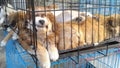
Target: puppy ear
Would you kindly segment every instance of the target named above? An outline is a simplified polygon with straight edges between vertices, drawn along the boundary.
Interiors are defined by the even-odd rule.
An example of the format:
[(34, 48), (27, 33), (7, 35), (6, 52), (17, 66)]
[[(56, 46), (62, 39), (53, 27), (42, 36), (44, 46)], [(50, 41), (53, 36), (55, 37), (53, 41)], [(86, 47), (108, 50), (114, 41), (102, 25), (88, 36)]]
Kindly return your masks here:
[(52, 24), (52, 29), (54, 32), (57, 26), (55, 16), (51, 13), (47, 13), (46, 15), (49, 19)]
[(55, 23), (56, 21), (55, 16), (51, 13), (47, 13), (46, 15), (52, 23)]

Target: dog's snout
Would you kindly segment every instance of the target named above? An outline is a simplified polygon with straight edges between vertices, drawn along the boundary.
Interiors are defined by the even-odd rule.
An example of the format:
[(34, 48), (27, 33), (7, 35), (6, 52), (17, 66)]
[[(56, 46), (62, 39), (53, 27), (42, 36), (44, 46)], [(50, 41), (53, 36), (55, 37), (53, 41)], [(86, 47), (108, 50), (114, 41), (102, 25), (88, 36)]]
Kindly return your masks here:
[(39, 20), (39, 23), (43, 25), (45, 22), (44, 20)]

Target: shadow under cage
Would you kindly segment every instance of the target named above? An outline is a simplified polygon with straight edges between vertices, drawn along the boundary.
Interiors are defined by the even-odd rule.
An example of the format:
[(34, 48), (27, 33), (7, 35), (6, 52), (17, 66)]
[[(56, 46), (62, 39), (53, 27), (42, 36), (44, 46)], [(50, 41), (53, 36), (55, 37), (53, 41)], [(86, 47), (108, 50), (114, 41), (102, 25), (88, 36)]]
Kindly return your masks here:
[(2, 46), (6, 45), (6, 62), (7, 68), (119, 68), (120, 62), (120, 56), (119, 33), (120, 29), (119, 27), (120, 17), (119, 13), (120, 5), (120, 0), (9, 0), (5, 1), (1, 1), (2, 5), (1, 9), (7, 14), (3, 15), (4, 19), (5, 18), (1, 26), (1, 28), (2, 26), (4, 31), (5, 37), (1, 43), (1, 47)]

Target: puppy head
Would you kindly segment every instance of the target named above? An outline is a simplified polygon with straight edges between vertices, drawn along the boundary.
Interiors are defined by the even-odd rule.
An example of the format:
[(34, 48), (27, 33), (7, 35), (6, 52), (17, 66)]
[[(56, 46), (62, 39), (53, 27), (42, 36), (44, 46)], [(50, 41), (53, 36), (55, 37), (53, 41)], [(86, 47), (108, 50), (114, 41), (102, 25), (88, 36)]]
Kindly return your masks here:
[(113, 17), (109, 17), (105, 19), (107, 20), (105, 22), (107, 26), (112, 27), (116, 27), (117, 26), (116, 19)]
[(119, 34), (119, 30), (120, 20), (120, 15), (118, 14), (114, 14), (110, 16), (107, 16), (107, 17), (105, 21), (105, 25), (106, 23), (107, 30), (110, 30), (108, 31), (112, 33), (110, 34), (114, 34), (112, 35), (115, 36)]
[[(35, 23), (37, 31), (41, 32), (39, 31), (47, 32), (51, 32), (52, 30), (52, 24), (54, 17), (53, 19), (50, 15), (52, 14), (47, 12), (46, 13), (42, 12), (35, 12)], [(30, 26), (29, 24), (28, 28), (31, 27), (32, 23), (33, 25), (33, 20), (31, 18), (29, 21)], [(51, 18), (50, 19), (50, 17), (51, 17)]]
[(114, 14), (110, 16), (107, 16), (106, 21), (107, 24), (112, 27), (116, 27), (119, 26), (120, 22), (120, 15), (118, 14)]

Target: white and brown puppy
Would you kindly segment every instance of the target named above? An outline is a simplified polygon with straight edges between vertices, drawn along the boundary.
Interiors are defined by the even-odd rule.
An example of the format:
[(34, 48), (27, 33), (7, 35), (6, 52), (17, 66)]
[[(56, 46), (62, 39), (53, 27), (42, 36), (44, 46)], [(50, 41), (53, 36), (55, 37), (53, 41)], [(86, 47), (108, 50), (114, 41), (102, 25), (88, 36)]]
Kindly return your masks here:
[[(27, 27), (26, 22), (27, 21), (29, 20), (26, 14), (27, 13), (23, 11), (19, 11), (19, 12), (14, 13), (10, 15), (9, 23), (10, 21), (9, 25), (10, 24), (13, 26), (11, 27), (15, 27), (15, 25), (18, 30), (17, 33), (19, 36), (18, 40), (22, 47), (26, 50), (31, 53), (32, 52), (34, 51), (31, 49), (31, 45), (33, 45), (33, 42), (30, 41), (33, 39), (32, 32), (33, 31), (28, 31)], [(37, 40), (38, 47), (37, 48), (37, 55), (39, 56), (37, 56), (40, 63), (40, 67), (43, 68), (50, 68), (50, 61), (48, 52), (44, 46), (39, 42), (38, 41), (40, 40)], [(11, 33), (8, 33), (7, 37), (6, 35), (7, 39), (7, 41), (5, 37), (5, 40), (2, 40), (7, 42), (9, 39), (10, 37), (11, 39), (11, 35), (12, 36), (14, 32), (12, 31), (9, 32)], [(32, 39), (31, 38), (32, 36)]]
[(107, 16), (99, 14), (94, 15), (97, 17), (98, 17), (98, 21), (99, 25), (105, 26), (104, 27), (105, 30), (103, 31), (106, 31), (106, 35), (105, 35), (107, 39), (117, 36), (119, 36), (119, 32), (120, 32), (119, 28), (120, 20), (120, 15), (118, 14), (114, 14)]
[[(51, 19), (50, 21), (49, 17), (46, 16), (50, 13), (48, 12), (44, 13), (46, 12), (43, 12), (39, 13), (41, 12), (36, 12), (35, 15), (35, 21), (37, 32), (37, 36), (38, 38), (36, 39), (40, 40), (40, 41), (44, 47), (46, 47), (48, 50), (49, 55), (51, 60), (56, 61), (59, 57), (57, 47), (54, 45), (56, 45), (55, 40), (55, 35), (52, 30), (52, 25), (53, 21), (51, 24)], [(33, 23), (32, 18), (30, 21), (31, 26)], [(31, 27), (30, 25), (29, 27)]]
[[(64, 25), (64, 26), (63, 25), (62, 23), (58, 23), (54, 20), (57, 20), (55, 19), (53, 14), (49, 12), (44, 13), (46, 12), (41, 13), (43, 12), (39, 12), (37, 13), (36, 11), (35, 16), (36, 14), (35, 20), (36, 26), (38, 33), (38, 38), (42, 40), (40, 41), (46, 41), (44, 42), (43, 42), (45, 46), (47, 46), (45, 42), (48, 41), (49, 42), (48, 44), (52, 43), (52, 45), (48, 45), (48, 52), (51, 53), (48, 55), (53, 56), (54, 54), (54, 60), (56, 56), (57, 56), (58, 52), (56, 47), (55, 46), (56, 44), (54, 43), (58, 43), (60, 45), (57, 45), (59, 50), (65, 50), (75, 48), (79, 46), (78, 44), (79, 44), (78, 40), (79, 41), (80, 38), (80, 43), (82, 45), (84, 44), (84, 40), (82, 34), (82, 32), (78, 30), (78, 26), (77, 23), (73, 23), (72, 26), (72, 27), (71, 29), (71, 24), (70, 22), (66, 22)], [(64, 42), (64, 38), (62, 37), (65, 37), (65, 41), (68, 42), (64, 45), (63, 46)], [(63, 36), (63, 34), (65, 31), (65, 36)], [(73, 41), (73, 42), (71, 45), (71, 41)], [(65, 27), (64, 29), (63, 31), (63, 27), (64, 27)], [(71, 35), (73, 36), (71, 39)], [(50, 51), (49, 50), (52, 50), (52, 52)], [(48, 39), (47, 41), (46, 39), (46, 38)], [(54, 39), (57, 38), (56, 40)], [(72, 33), (71, 30), (72, 29)], [(47, 35), (47, 37), (45, 36)], [(65, 45), (65, 49), (64, 47)], [(51, 60), (51, 57), (50, 58)]]

